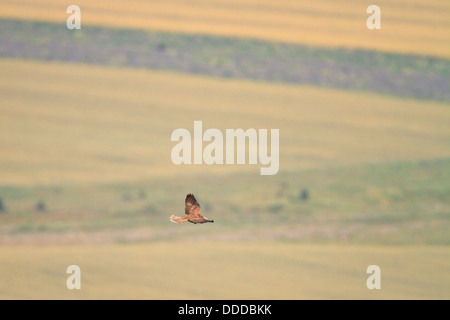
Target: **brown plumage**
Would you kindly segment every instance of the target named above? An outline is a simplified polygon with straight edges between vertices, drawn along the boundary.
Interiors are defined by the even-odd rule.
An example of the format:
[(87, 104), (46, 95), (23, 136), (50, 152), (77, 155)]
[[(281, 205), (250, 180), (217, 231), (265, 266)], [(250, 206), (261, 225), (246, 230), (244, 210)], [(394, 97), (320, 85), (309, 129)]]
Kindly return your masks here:
[(200, 205), (195, 198), (193, 194), (187, 194), (185, 201), (185, 216), (181, 217), (173, 215), (170, 217), (170, 221), (176, 223), (180, 224), (188, 221), (195, 224), (200, 223), (204, 223), (209, 222), (214, 223), (214, 220), (209, 220), (205, 217), (201, 215), (201, 209)]

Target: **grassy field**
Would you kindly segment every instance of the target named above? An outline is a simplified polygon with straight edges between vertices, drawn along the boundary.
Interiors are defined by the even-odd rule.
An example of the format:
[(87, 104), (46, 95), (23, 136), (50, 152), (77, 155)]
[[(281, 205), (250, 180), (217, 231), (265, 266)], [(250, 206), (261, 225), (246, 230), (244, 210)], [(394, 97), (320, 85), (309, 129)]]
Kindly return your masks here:
[[(445, 299), (449, 297), (450, 278), (448, 273), (450, 256), (449, 247), (396, 247), (313, 245), (281, 243), (248, 243), (200, 242), (194, 243), (173, 242), (167, 243), (95, 246), (0, 247), (0, 299), (18, 298), (63, 299), (364, 299)], [(66, 287), (66, 267), (75, 263), (81, 267), (81, 290), (70, 291)], [(381, 267), (381, 290), (368, 290), (366, 286), (366, 268), (373, 263)]]
[[(346, 298), (371, 299), (394, 298), (445, 299), (449, 296), (448, 260), (449, 175), (449, 109), (445, 103), (289, 85), (212, 78), (151, 71), (25, 61), (0, 60), (5, 77), (0, 78), (0, 124), (3, 132), (0, 138), (0, 194), (5, 208), (0, 214), (0, 298), (45, 298), (254, 299)], [(179, 127), (192, 128), (193, 120), (202, 119), (205, 127), (280, 128), (282, 151), (280, 174), (272, 177), (261, 177), (257, 166), (173, 166), (170, 161), (170, 132)], [(168, 221), (169, 214), (181, 214), (184, 194), (194, 192), (201, 202), (205, 215), (217, 221), (213, 226), (175, 225)], [(372, 264), (380, 265), (382, 272), (382, 290), (376, 292), (366, 289), (366, 267)], [(65, 270), (69, 264), (78, 264), (82, 270), (82, 291), (68, 291)], [(298, 197), (304, 188), (311, 194), (306, 202)], [(45, 210), (37, 211), (37, 202), (45, 203)]]
[[(450, 211), (448, 192), (450, 188), (450, 160), (437, 160), (389, 164), (367, 165), (295, 171), (285, 171), (273, 177), (260, 176), (256, 174), (201, 174), (154, 178), (137, 182), (100, 184), (84, 183), (41, 186), (0, 186), (0, 193), (5, 209), (0, 214), (0, 245), (75, 244), (97, 244), (157, 241), (300, 241), (309, 243), (411, 245), (450, 245), (448, 234)], [(172, 214), (182, 214), (184, 195), (194, 191), (203, 208), (203, 213), (217, 222), (213, 225), (203, 226), (186, 225), (180, 226), (170, 223), (168, 217)], [(45, 209), (37, 209), (38, 202), (45, 203)], [(309, 193), (307, 199), (301, 196), (304, 189)]]
[(446, 158), (450, 156), (449, 107), (443, 103), (402, 99), (376, 95), (315, 88), (203, 77), (148, 71), (36, 62), (26, 62), (6, 59), (0, 61), (0, 66), (5, 77), (0, 78), (1, 112), (0, 122), (3, 132), (0, 138), (0, 183), (4, 185), (80, 182), (136, 181), (163, 175), (171, 176), (203, 172), (228, 173), (238, 171), (259, 174), (259, 166), (234, 166), (220, 165), (174, 166), (170, 160), (171, 149), (175, 144), (170, 141), (171, 132), (179, 127), (193, 131), (193, 120), (202, 120), (204, 129), (209, 128), (280, 128), (280, 170), (285, 170), (396, 161)]
[[(78, 0), (82, 13), (82, 25), (98, 25), (179, 32), (221, 35), (237, 37), (246, 37), (306, 44), (316, 46), (362, 48), (393, 52), (410, 53), (446, 57), (450, 57), (450, 48), (448, 40), (450, 33), (448, 14), (450, 8), (447, 0), (419, 0), (411, 1), (401, 0), (393, 1), (381, 0), (376, 3), (381, 7), (382, 21), (382, 29), (378, 31), (371, 31), (366, 28), (366, 9), (369, 4), (354, 0), (338, 5), (333, 1), (327, 0), (301, 2), (289, 0), (275, 1), (241, 0), (221, 0), (207, 1), (197, 0), (180, 2), (175, 0), (167, 1), (111, 1), (107, 0), (95, 1)], [(38, 2), (1, 0), (0, 5), (0, 17), (60, 22), (64, 27), (68, 14), (66, 14), (67, 3), (59, 0), (47, 0)]]

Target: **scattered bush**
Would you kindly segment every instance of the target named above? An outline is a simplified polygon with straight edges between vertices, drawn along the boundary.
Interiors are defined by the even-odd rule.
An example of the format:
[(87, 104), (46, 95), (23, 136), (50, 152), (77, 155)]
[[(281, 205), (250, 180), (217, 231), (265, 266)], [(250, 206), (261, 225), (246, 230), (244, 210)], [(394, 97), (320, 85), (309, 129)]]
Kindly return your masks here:
[(46, 210), (46, 205), (44, 201), (42, 200), (41, 200), (37, 202), (35, 206), (36, 211), (41, 212), (47, 211)]
[(159, 44), (158, 42), (157, 49), (158, 51), (163, 52), (166, 50), (167, 46), (164, 42), (160, 42)]
[(309, 191), (306, 189), (302, 189), (300, 193), (298, 198), (303, 201), (308, 201), (310, 197)]
[(5, 208), (2, 198), (0, 198), (0, 213), (5, 211)]

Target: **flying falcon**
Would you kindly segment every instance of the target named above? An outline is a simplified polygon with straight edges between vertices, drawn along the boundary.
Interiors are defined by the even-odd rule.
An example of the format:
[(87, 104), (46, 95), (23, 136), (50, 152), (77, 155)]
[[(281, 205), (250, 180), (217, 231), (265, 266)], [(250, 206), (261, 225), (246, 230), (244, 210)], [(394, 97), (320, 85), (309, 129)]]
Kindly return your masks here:
[(200, 223), (200, 224), (208, 222), (214, 223), (214, 220), (209, 220), (205, 217), (201, 215), (201, 209), (200, 205), (195, 198), (193, 194), (187, 194), (185, 201), (185, 216), (179, 217), (174, 215), (170, 216), (170, 221), (179, 224), (184, 223), (188, 221), (195, 224)]

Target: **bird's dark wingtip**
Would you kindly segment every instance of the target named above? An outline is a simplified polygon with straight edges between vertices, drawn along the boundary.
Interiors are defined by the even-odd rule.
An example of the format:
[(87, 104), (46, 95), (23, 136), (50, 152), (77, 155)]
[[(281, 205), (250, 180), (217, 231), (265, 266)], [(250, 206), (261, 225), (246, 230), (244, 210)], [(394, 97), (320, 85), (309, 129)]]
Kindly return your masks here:
[(188, 193), (186, 196), (185, 200), (187, 201), (189, 199), (195, 200), (195, 196), (191, 193)]

